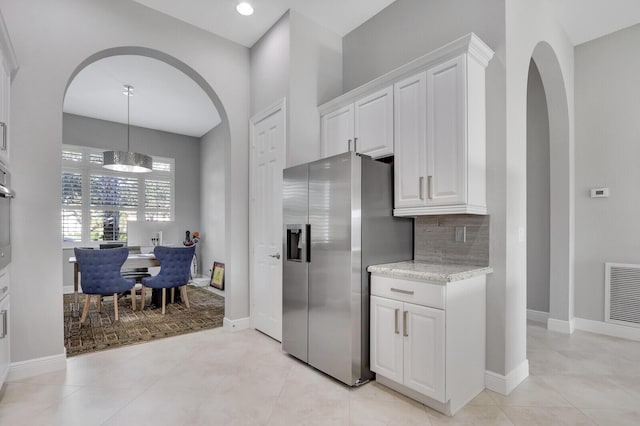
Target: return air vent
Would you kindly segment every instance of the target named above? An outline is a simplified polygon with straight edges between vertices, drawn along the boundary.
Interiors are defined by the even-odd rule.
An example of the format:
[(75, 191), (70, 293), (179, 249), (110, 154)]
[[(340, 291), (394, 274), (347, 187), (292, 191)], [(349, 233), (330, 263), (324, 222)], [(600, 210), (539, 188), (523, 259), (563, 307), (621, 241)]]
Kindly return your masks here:
[(629, 326), (640, 327), (640, 265), (630, 264), (605, 263), (605, 321)]

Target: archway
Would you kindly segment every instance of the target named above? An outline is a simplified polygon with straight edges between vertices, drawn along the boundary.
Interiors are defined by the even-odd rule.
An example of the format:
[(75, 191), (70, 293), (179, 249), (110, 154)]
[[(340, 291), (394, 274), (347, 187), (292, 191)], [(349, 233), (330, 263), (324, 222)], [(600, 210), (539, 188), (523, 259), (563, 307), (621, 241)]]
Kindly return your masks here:
[[(219, 148), (217, 153), (219, 160), (215, 168), (215, 178), (221, 181), (215, 198), (216, 204), (216, 211), (212, 214), (212, 210), (203, 202), (199, 210), (196, 208), (192, 209), (197, 215), (197, 223), (202, 224), (199, 229), (204, 237), (198, 245), (203, 245), (202, 250), (207, 255), (201, 256), (202, 269), (206, 275), (207, 268), (213, 267), (211, 259), (225, 261), (224, 257), (219, 257), (221, 252), (226, 253), (227, 231), (224, 225), (227, 216), (226, 193), (226, 177), (227, 169), (225, 159), (225, 152), (230, 140), (230, 126), (226, 111), (217, 94), (206, 80), (190, 66), (172, 56), (160, 51), (143, 47), (128, 46), (107, 49), (96, 53), (83, 60), (73, 71), (66, 82), (65, 93), (66, 98), (72, 83), (81, 72), (95, 63), (102, 60), (110, 60), (116, 57), (133, 57), (144, 58), (148, 61), (164, 64), (165, 68), (172, 68), (182, 74), (195, 83), (193, 91), (198, 91), (197, 86), (203, 93), (204, 103), (208, 103), (207, 97), (218, 112), (220, 123), (207, 133), (206, 145), (210, 145), (214, 142)], [(205, 143), (205, 137), (200, 137), (203, 147), (199, 154), (204, 154), (201, 159), (191, 156), (196, 161), (200, 161), (201, 167), (196, 168), (202, 173), (194, 173), (200, 183), (197, 188), (192, 187), (197, 192), (200, 187), (200, 195), (205, 191), (211, 192), (210, 181), (214, 176), (209, 176), (213, 167), (203, 161), (211, 157), (207, 152), (203, 153)], [(216, 226), (215, 232), (208, 232), (212, 221), (221, 217), (222, 226)], [(178, 192), (176, 201), (180, 201), (180, 196)], [(206, 110), (200, 102), (201, 110)], [(208, 216), (215, 213), (215, 218)], [(186, 229), (196, 230), (188, 226)], [(180, 233), (184, 238), (184, 230)], [(182, 241), (181, 237), (176, 242)], [(214, 249), (210, 248), (215, 244)]]
[(559, 62), (553, 49), (547, 42), (540, 42), (533, 50), (532, 59), (537, 68), (544, 91), (548, 113), (549, 171), (549, 285), (549, 317), (547, 321), (547, 328), (566, 333), (573, 333), (574, 257), (574, 165), (573, 148), (571, 144), (571, 131), (569, 123), (569, 107), (565, 82)]

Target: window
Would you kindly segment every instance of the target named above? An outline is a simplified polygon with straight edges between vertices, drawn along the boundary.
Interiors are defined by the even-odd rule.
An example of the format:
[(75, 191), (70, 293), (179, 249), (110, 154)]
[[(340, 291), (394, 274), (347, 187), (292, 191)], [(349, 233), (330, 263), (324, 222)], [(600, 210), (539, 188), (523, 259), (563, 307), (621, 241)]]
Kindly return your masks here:
[(63, 145), (62, 154), (62, 192), (61, 196), (62, 220), (62, 236), (63, 242), (86, 244), (99, 241), (127, 241), (127, 220), (168, 221), (173, 220), (174, 210), (174, 159), (154, 157), (152, 173), (140, 174), (108, 171), (102, 168), (102, 150), (68, 145)]

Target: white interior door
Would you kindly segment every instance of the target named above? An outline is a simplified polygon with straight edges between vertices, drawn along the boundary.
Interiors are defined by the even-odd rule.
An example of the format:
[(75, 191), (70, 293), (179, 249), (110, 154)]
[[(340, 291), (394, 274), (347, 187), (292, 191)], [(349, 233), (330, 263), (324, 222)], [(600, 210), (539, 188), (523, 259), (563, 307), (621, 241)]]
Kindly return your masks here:
[(253, 327), (281, 342), (282, 335), (282, 172), (285, 161), (285, 103), (284, 100), (253, 117), (250, 122), (251, 138), (251, 184), (250, 207), (251, 273), (251, 318)]

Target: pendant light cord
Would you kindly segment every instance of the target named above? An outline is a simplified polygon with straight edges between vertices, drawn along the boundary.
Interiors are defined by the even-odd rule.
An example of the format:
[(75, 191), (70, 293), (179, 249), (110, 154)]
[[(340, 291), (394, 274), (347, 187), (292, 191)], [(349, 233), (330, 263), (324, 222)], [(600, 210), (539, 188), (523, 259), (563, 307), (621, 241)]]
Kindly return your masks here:
[(130, 105), (131, 91), (132, 87), (129, 85), (127, 85), (127, 100), (128, 98), (127, 107), (127, 152), (131, 152), (130, 147)]

